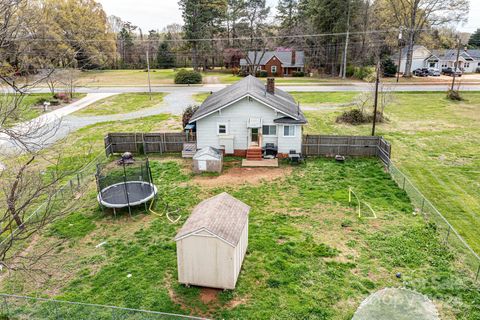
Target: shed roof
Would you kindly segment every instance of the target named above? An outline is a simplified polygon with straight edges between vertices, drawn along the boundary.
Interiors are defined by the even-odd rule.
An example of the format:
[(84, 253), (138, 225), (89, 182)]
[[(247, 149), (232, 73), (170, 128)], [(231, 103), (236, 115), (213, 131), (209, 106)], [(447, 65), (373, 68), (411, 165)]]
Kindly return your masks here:
[(290, 94), (275, 87), (275, 93), (273, 94), (267, 92), (264, 83), (260, 80), (253, 76), (249, 75), (243, 79), (225, 88), (210, 95), (202, 104), (194, 114), (190, 120), (190, 123), (194, 122), (246, 96), (250, 96), (264, 104), (279, 111), (285, 115), (290, 117), (295, 120), (300, 120), (302, 124), (307, 122), (298, 105)]
[(248, 215), (250, 210), (249, 206), (225, 192), (203, 201), (195, 207), (192, 213), (175, 237), (175, 242), (202, 230), (206, 230), (232, 246), (236, 246), (240, 239), (244, 227), (248, 220)]
[(205, 147), (197, 151), (193, 157), (194, 160), (200, 159), (206, 157), (212, 157), (219, 160), (222, 158), (222, 154), (221, 151), (215, 148), (208, 146), (210, 147)]

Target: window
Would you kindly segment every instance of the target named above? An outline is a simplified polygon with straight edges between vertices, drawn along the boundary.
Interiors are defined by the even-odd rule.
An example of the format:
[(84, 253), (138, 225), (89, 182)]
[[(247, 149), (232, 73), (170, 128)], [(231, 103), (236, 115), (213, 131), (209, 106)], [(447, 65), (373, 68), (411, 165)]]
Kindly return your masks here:
[(283, 132), (284, 137), (291, 137), (295, 136), (295, 126), (287, 125), (285, 125), (284, 128), (284, 132)]
[(268, 136), (275, 136), (276, 134), (276, 125), (263, 125), (262, 127), (262, 131), (263, 135)]
[(478, 66), (480, 66), (480, 62), (479, 61)]
[(465, 62), (465, 63), (464, 67), (468, 68), (470, 65), (470, 63), (469, 62)]
[(273, 74), (277, 72), (277, 67), (275, 66), (271, 66), (271, 73)]
[(217, 129), (217, 131), (219, 135), (226, 135), (227, 133), (227, 124), (224, 123), (221, 123), (217, 124), (218, 131)]

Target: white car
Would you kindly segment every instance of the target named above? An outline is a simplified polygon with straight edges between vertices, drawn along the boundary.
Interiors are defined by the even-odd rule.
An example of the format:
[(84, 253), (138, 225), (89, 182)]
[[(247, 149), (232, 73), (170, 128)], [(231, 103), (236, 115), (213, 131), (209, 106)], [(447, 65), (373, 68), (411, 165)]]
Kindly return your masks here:
[(429, 76), (440, 76), (441, 74), (440, 70), (436, 68), (429, 68), (428, 71)]

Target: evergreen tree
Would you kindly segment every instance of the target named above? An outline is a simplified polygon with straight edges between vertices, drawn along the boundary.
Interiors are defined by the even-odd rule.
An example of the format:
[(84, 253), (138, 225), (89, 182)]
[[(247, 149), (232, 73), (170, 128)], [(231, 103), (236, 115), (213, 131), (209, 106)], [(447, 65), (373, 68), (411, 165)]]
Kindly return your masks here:
[(175, 57), (169, 46), (167, 42), (163, 41), (165, 42), (160, 43), (157, 54), (157, 64), (160, 69), (167, 69), (175, 67)]
[(196, 39), (203, 39), (211, 37), (221, 22), (223, 22), (226, 15), (227, 7), (227, 0), (180, 0), (179, 5), (182, 11), (182, 15), (184, 23), (185, 38), (190, 39), (189, 43), (192, 49), (192, 63), (195, 70), (199, 69), (198, 53), (200, 46), (205, 43)]
[(468, 45), (474, 48), (480, 48), (480, 29), (479, 27), (470, 37), (468, 43)]
[[(277, 8), (277, 13), (276, 17), (280, 24), (280, 30), (279, 30), (282, 35), (291, 35), (296, 27), (298, 20), (298, 0), (279, 0)], [(284, 42), (286, 41), (281, 41)]]

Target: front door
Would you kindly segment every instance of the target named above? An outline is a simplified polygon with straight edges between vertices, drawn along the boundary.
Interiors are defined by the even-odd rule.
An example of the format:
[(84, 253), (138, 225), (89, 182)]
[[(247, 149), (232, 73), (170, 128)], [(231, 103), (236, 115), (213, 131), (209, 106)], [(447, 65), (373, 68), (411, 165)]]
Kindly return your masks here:
[(251, 128), (251, 143), (254, 145), (258, 145), (259, 139), (259, 129), (257, 128)]

